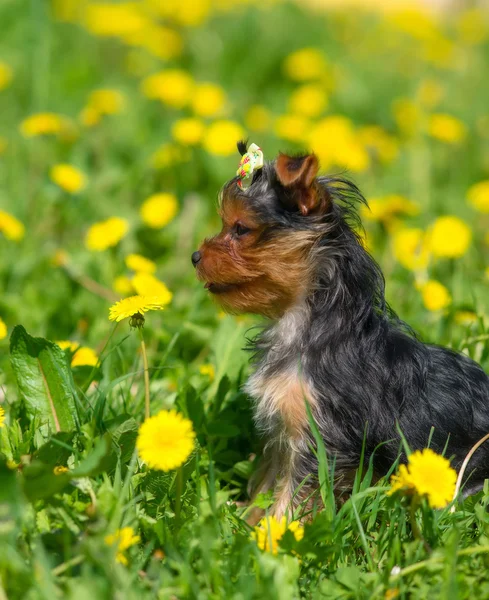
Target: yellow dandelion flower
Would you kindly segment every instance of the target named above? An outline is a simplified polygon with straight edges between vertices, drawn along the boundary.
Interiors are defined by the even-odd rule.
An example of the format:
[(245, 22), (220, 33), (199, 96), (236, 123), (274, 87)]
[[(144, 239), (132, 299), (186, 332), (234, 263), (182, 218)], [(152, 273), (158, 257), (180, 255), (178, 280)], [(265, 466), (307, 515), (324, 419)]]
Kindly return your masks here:
[(125, 263), (127, 268), (135, 272), (140, 272), (152, 274), (156, 272), (157, 267), (155, 263), (151, 260), (141, 255), (137, 254), (129, 254), (125, 259)]
[(426, 79), (421, 81), (417, 91), (417, 96), (421, 104), (427, 108), (432, 109), (436, 107), (443, 99), (445, 95), (445, 89), (437, 80), (431, 79)]
[(130, 294), (134, 292), (134, 288), (133, 287), (130, 279), (126, 276), (117, 276), (113, 282), (112, 287), (116, 292), (122, 296)]
[(314, 125), (308, 137), (308, 145), (316, 153), (323, 168), (328, 168), (335, 166), (348, 169), (354, 172), (364, 171), (369, 167), (370, 161), (368, 153), (359, 140), (352, 122), (346, 117), (334, 115), (325, 118)]
[(8, 332), (7, 327), (4, 321), (0, 318), (0, 340), (5, 339), (7, 336)]
[(189, 148), (185, 148), (172, 143), (166, 143), (161, 145), (152, 156), (151, 160), (153, 168), (158, 169), (164, 169), (180, 163), (187, 162), (191, 157), (191, 152)]
[(12, 69), (4, 62), (0, 61), (0, 91), (8, 87), (12, 79)]
[(21, 132), (25, 137), (34, 137), (42, 135), (67, 135), (73, 132), (73, 126), (69, 120), (64, 116), (53, 113), (36, 113), (23, 120), (20, 126)]
[(489, 26), (487, 21), (486, 14), (482, 9), (482, 4), (480, 8), (472, 8), (464, 11), (457, 20), (457, 30), (461, 41), (467, 44), (474, 45), (482, 44), (489, 39)]
[(193, 97), (194, 83), (192, 79), (188, 73), (182, 70), (174, 69), (170, 69), (155, 74), (148, 77), (143, 80), (141, 88), (144, 95), (151, 99), (157, 99), (170, 106), (176, 108), (182, 108), (188, 104)]
[(143, 314), (151, 310), (163, 310), (164, 306), (168, 303), (166, 298), (161, 299), (156, 296), (149, 297), (145, 296), (136, 295), (120, 300), (110, 307), (109, 314), (109, 320), (119, 322), (126, 318), (130, 318), (138, 314)]
[(420, 286), (420, 289), (425, 307), (429, 310), (434, 312), (442, 310), (448, 307), (451, 303), (451, 297), (449, 292), (445, 286), (436, 280), (429, 280)]
[(382, 163), (387, 164), (396, 159), (399, 153), (399, 146), (397, 140), (386, 132), (381, 126), (366, 126), (358, 129), (358, 138), (363, 145)]
[(63, 350), (70, 350), (70, 352), (74, 353), (80, 346), (79, 342), (75, 342), (68, 340), (61, 340), (54, 342)]
[(290, 54), (285, 60), (284, 65), (284, 71), (289, 78), (295, 81), (305, 81), (323, 78), (328, 72), (328, 65), (325, 57), (321, 51), (315, 48), (304, 48)]
[(262, 550), (277, 554), (279, 550), (279, 542), (288, 529), (292, 532), (296, 540), (299, 541), (304, 537), (304, 527), (297, 521), (293, 521), (288, 524), (285, 515), (279, 520), (273, 515), (262, 518), (250, 536), (256, 541), (259, 548)]
[(444, 508), (452, 500), (455, 490), (457, 475), (456, 471), (450, 466), (449, 460), (427, 448), (420, 451), (416, 451), (409, 455), (407, 469), (405, 466), (401, 476), (395, 476), (394, 485), (395, 490), (391, 490), (391, 493), (405, 487), (410, 493), (415, 493), (420, 496), (426, 496), (431, 507), (434, 508)]
[(143, 296), (157, 296), (163, 305), (168, 305), (171, 301), (173, 296), (164, 283), (160, 281), (150, 273), (139, 272), (131, 279), (131, 284), (138, 295)]
[(124, 219), (117, 217), (111, 217), (105, 221), (99, 222), (92, 225), (88, 231), (85, 240), (85, 244), (88, 249), (92, 251), (103, 251), (118, 244), (124, 237), (127, 233), (129, 228), (129, 223)]
[(211, 83), (198, 83), (195, 88), (192, 99), (192, 108), (195, 114), (201, 117), (214, 117), (221, 113), (226, 103), (226, 95), (223, 89), (218, 85)]
[(61, 475), (70, 471), (69, 470), (66, 466), (55, 466), (53, 469), (54, 476), (55, 475)]
[(477, 315), (475, 312), (467, 310), (460, 310), (455, 313), (454, 318), (455, 323), (462, 326), (466, 327), (477, 323), (478, 319)]
[(84, 366), (96, 366), (98, 363), (98, 357), (95, 351), (91, 348), (82, 346), (76, 350), (73, 356), (71, 363), (71, 367)]
[(215, 379), (215, 369), (214, 365), (210, 364), (204, 364), (199, 367), (199, 370), (200, 374), (206, 376), (212, 381)]
[(392, 495), (398, 491), (402, 490), (409, 491), (411, 490), (411, 483), (409, 479), (409, 473), (406, 465), (402, 464), (398, 468), (398, 473), (393, 475), (390, 480), (391, 489), (385, 493), (389, 496)]
[(310, 122), (302, 116), (292, 114), (288, 115), (286, 114), (280, 116), (275, 119), (274, 127), (276, 135), (280, 138), (288, 141), (301, 143), (306, 139), (310, 129)]
[(124, 552), (134, 545), (138, 544), (141, 539), (139, 535), (136, 535), (132, 527), (125, 527), (120, 529), (119, 529), (113, 534), (107, 535), (104, 539), (105, 544), (108, 546), (116, 546), (117, 548), (116, 561), (127, 566), (128, 562)]
[(0, 407), (0, 428), (4, 427), (5, 423), (5, 411), (1, 405)]
[(157, 229), (165, 227), (168, 224), (175, 218), (178, 210), (178, 201), (174, 194), (167, 193), (159, 193), (151, 196), (145, 200), (141, 207), (140, 212), (143, 222), (149, 227)]
[(97, 111), (100, 115), (112, 115), (121, 113), (124, 107), (125, 101), (125, 97), (119, 90), (111, 89), (99, 89), (91, 92), (88, 101), (88, 105)]
[(317, 118), (327, 109), (328, 103), (328, 97), (326, 92), (322, 86), (318, 84), (312, 83), (303, 85), (294, 90), (291, 95), (288, 102), (289, 110), (292, 114), (296, 114), (310, 118)]
[(24, 237), (25, 231), (24, 225), (17, 219), (15, 217), (4, 211), (0, 210), (0, 232), (3, 233), (6, 238), (13, 241), (20, 241)]
[(123, 37), (143, 30), (148, 27), (151, 23), (136, 2), (122, 2), (118, 4), (102, 2), (97, 3), (88, 3), (84, 12), (84, 25), (93, 35), (104, 37)]
[(448, 144), (457, 144), (463, 141), (466, 136), (466, 127), (459, 119), (447, 114), (438, 113), (430, 116), (428, 127), (429, 134), (434, 138)]
[(69, 164), (57, 164), (52, 167), (50, 171), (50, 179), (61, 188), (67, 192), (75, 194), (82, 190), (86, 184), (86, 179), (84, 174), (77, 168)]
[(90, 106), (84, 107), (79, 116), (79, 119), (82, 125), (86, 127), (93, 127), (101, 122), (102, 116), (94, 107)]
[(190, 117), (190, 118), (179, 119), (173, 123), (171, 131), (172, 132), (172, 136), (179, 144), (186, 146), (193, 146), (200, 143), (203, 137), (205, 129), (204, 123), (199, 119)]
[(163, 410), (156, 415), (145, 420), (140, 428), (136, 444), (140, 457), (150, 468), (164, 471), (168, 471), (178, 468), (187, 460), (194, 448), (195, 442), (195, 433), (192, 426), (192, 422), (173, 409), (169, 411)]
[(271, 113), (265, 106), (261, 105), (253, 105), (247, 110), (245, 117), (245, 122), (247, 129), (258, 132), (262, 132), (267, 131), (270, 127), (272, 120)]
[(393, 223), (396, 218), (402, 216), (414, 216), (420, 213), (420, 209), (418, 204), (398, 194), (392, 194), (378, 198), (370, 198), (368, 201), (369, 207), (362, 206), (360, 210), (362, 216), (365, 220), (370, 221), (382, 222), (387, 226)]
[(467, 193), (467, 199), (470, 204), (477, 210), (482, 213), (489, 213), (489, 180), (485, 180), (471, 186)]
[(430, 228), (429, 233), (429, 242), (431, 251), (434, 256), (442, 258), (458, 258), (462, 256), (467, 252), (472, 240), (472, 232), (470, 228), (464, 221), (457, 217), (449, 215), (437, 218)]
[(402, 228), (395, 232), (393, 238), (393, 249), (394, 255), (398, 262), (407, 269), (413, 271), (423, 270), (427, 268), (430, 258), (430, 252), (426, 234), (421, 229), (413, 228)]
[(125, 37), (125, 41), (129, 44), (146, 49), (149, 53), (163, 60), (169, 60), (177, 57), (181, 55), (183, 47), (183, 41), (181, 35), (173, 29), (152, 22), (147, 28), (143, 30)]
[(218, 156), (230, 156), (236, 152), (236, 143), (245, 137), (245, 131), (238, 123), (228, 120), (221, 120), (213, 123), (206, 130), (203, 141), (204, 148), (211, 154)]
[(405, 98), (398, 98), (393, 102), (392, 110), (397, 126), (402, 134), (407, 137), (412, 137), (419, 131), (422, 119), (422, 115), (419, 108), (411, 99)]

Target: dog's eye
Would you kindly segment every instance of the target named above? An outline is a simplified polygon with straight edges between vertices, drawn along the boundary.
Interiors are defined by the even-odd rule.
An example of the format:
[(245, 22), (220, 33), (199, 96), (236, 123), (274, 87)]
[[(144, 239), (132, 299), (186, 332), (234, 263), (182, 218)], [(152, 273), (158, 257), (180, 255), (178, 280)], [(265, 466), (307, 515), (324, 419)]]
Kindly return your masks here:
[(251, 231), (251, 229), (246, 227), (239, 223), (236, 223), (235, 226), (235, 233), (238, 237), (242, 236)]

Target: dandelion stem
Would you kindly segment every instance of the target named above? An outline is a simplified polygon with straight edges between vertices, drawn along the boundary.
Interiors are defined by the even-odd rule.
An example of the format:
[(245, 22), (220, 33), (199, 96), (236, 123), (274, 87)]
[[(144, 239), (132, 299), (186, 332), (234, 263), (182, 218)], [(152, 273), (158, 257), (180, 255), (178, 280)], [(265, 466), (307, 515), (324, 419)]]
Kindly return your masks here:
[(141, 348), (143, 359), (144, 371), (145, 393), (145, 417), (147, 420), (150, 416), (150, 400), (149, 377), (148, 362), (147, 358), (146, 347), (141, 327), (139, 330), (141, 338)]
[(415, 495), (411, 502), (409, 513), (410, 522), (414, 537), (418, 540), (422, 542), (426, 552), (431, 553), (431, 548), (426, 541), (419, 528), (418, 524), (416, 520), (416, 510), (419, 504), (418, 499)]

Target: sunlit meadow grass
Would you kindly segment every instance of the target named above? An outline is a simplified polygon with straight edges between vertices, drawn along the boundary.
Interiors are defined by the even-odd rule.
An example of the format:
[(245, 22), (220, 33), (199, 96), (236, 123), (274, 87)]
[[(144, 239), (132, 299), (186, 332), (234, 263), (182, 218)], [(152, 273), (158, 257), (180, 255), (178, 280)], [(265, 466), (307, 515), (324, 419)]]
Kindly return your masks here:
[[(195, 278), (189, 257), (201, 239), (217, 230), (216, 200), (219, 187), (235, 174), (239, 158), (234, 145), (241, 136), (260, 145), (269, 160), (280, 150), (313, 149), (327, 172), (347, 172), (370, 199), (371, 211), (362, 211), (366, 244), (383, 268), (390, 304), (426, 340), (463, 350), (489, 370), (489, 112), (486, 83), (489, 66), (489, 15), (476, 8), (438, 17), (415, 9), (380, 14), (332, 2), (337, 8), (312, 12), (308, 2), (217, 0), (144, 0), (111, 4), (79, 0), (4, 0), (0, 7), (0, 593), (0, 598), (355, 598), (489, 598), (489, 487), (474, 497), (434, 510), (412, 473), (402, 472), (392, 495), (388, 478), (374, 484), (371, 469), (358, 473), (351, 499), (336, 507), (330, 483), (334, 466), (319, 442), (321, 494), (327, 507), (300, 524), (264, 520), (254, 533), (246, 520), (253, 511), (246, 489), (262, 447), (242, 385), (248, 373), (248, 355), (242, 350), (259, 319), (221, 315)], [(109, 308), (122, 298), (145, 296), (141, 311), (120, 313), (121, 323), (109, 321)], [(454, 486), (452, 474), (443, 482), (443, 506)], [(260, 495), (254, 504), (267, 511), (272, 499)], [(442, 479), (449, 465), (438, 459)]]

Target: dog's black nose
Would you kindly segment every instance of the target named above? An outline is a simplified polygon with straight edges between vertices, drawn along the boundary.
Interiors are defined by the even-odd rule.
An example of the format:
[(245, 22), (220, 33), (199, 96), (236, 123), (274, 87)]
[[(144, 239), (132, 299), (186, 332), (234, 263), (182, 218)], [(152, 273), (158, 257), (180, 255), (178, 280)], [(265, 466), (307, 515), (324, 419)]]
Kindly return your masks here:
[(195, 267), (201, 259), (201, 254), (199, 251), (195, 251), (192, 255), (191, 258), (193, 266)]

